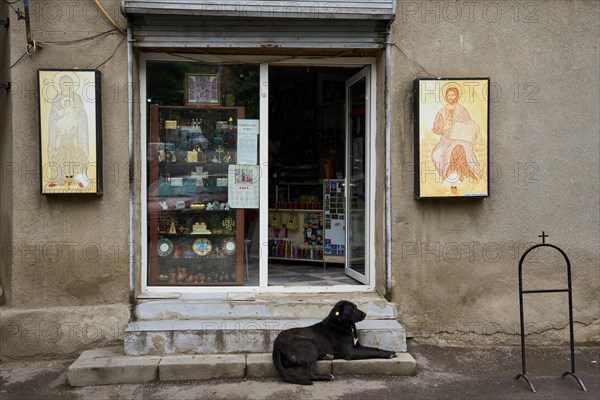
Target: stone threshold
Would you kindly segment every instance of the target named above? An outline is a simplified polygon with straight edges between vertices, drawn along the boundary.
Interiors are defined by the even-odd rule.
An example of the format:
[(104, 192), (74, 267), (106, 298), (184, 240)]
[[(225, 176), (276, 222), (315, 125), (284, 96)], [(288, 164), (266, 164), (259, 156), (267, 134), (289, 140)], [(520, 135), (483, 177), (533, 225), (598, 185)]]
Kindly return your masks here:
[[(271, 353), (178, 355), (152, 356), (124, 356), (122, 347), (112, 347), (85, 351), (68, 369), (68, 382), (75, 387), (114, 384), (140, 384), (157, 380), (164, 381), (201, 380), (225, 378), (278, 378), (279, 376), (273, 365)], [(416, 371), (416, 362), (410, 354), (402, 352), (395, 359), (377, 359), (352, 361), (340, 360), (322, 360), (317, 362), (316, 372), (323, 374), (329, 373), (335, 376), (354, 375), (414, 375)]]

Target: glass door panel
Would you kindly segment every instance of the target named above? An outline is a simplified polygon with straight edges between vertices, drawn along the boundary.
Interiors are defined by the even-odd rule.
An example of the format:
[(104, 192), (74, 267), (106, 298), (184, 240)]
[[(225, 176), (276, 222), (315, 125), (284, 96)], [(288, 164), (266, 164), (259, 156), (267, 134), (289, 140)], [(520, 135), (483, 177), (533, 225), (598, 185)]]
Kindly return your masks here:
[(367, 169), (366, 146), (369, 139), (370, 110), (368, 93), (370, 85), (369, 74), (370, 67), (366, 67), (346, 82), (346, 152), (347, 156), (346, 163), (346, 206), (347, 214), (346, 237), (346, 262), (345, 271), (347, 275), (365, 284), (369, 284), (369, 274), (367, 260), (368, 239), (367, 232)]

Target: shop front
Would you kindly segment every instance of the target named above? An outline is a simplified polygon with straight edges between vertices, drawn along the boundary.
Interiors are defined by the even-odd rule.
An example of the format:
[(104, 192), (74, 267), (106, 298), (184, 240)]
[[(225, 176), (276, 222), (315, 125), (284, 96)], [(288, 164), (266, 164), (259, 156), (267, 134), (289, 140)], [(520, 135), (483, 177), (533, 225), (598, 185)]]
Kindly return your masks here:
[[(363, 1), (113, 0), (40, 1), (30, 2), (30, 21), (17, 17), (25, 2), (0, 3), (0, 63), (3, 67), (0, 96), (0, 154), (3, 168), (0, 183), (0, 334), (0, 360), (56, 355), (70, 356), (88, 348), (128, 345), (127, 355), (208, 352), (268, 352), (275, 331), (291, 320), (302, 325), (327, 314), (330, 305), (341, 298), (352, 300), (368, 313), (370, 327), (359, 327), (378, 347), (405, 349), (400, 321), (410, 339), (445, 345), (518, 345), (518, 259), (544, 230), (547, 242), (563, 248), (572, 262), (577, 343), (598, 343), (597, 287), (598, 246), (589, 245), (589, 237), (598, 237), (598, 181), (589, 179), (590, 166), (598, 165), (598, 113), (597, 54), (584, 45), (598, 36), (597, 7), (588, 1), (537, 2), (535, 9), (490, 0), (471, 5), (466, 2)], [(82, 160), (81, 151), (58, 152), (43, 143), (51, 125), (49, 115), (37, 111), (52, 99), (42, 87), (55, 81), (38, 82), (39, 71), (57, 69), (76, 76), (81, 69), (93, 69), (99, 78), (71, 86), (81, 98), (93, 86), (102, 92), (91, 112), (100, 124), (92, 135), (101, 139), (102, 196), (77, 193), (86, 180), (62, 181), (73, 193), (40, 194), (41, 170), (49, 153)], [(422, 108), (413, 82), (447, 78), (490, 77), (488, 124), (481, 122), (475, 152), (488, 149), (488, 165), (479, 170), (491, 193), (485, 200), (465, 195), (450, 183), (462, 174), (436, 168), (433, 153), (443, 137), (434, 131), (437, 113), (447, 109), (446, 93), (424, 93), (429, 108)], [(543, 301), (535, 307), (538, 329), (528, 331), (529, 343), (558, 345), (556, 333), (568, 332), (561, 305)], [(533, 268), (535, 286), (555, 287), (554, 273), (540, 259)], [(415, 199), (414, 185), (426, 181), (453, 198)], [(476, 121), (482, 116), (469, 89), (456, 99)], [(79, 137), (71, 108), (60, 122), (71, 138)], [(381, 327), (391, 327), (398, 341), (388, 346), (381, 344)], [(467, 146), (443, 154), (464, 164)], [(241, 327), (263, 332), (244, 344)], [(241, 339), (230, 347), (224, 336)], [(462, 130), (469, 142), (476, 130)], [(462, 184), (474, 183), (468, 174)]]
[(377, 91), (387, 24), (393, 16), (392, 1), (385, 8), (356, 9), (335, 1), (316, 7), (275, 7), (271, 1), (251, 9), (223, 2), (220, 8), (199, 2), (191, 9), (183, 4), (164, 11), (151, 1), (125, 1), (123, 8), (131, 22), (130, 42), (137, 56), (140, 90), (140, 157), (142, 161), (139, 211), (141, 226), (142, 260), (136, 292), (146, 298), (166, 293), (226, 292), (367, 292), (376, 290), (376, 275), (385, 276), (386, 270), (374, 268), (385, 252), (384, 244), (376, 245), (376, 226), (384, 226), (384, 214), (375, 207), (377, 192), (383, 181), (375, 172), (384, 168), (382, 157), (375, 157), (378, 137), (376, 116), (383, 115), (384, 94)]

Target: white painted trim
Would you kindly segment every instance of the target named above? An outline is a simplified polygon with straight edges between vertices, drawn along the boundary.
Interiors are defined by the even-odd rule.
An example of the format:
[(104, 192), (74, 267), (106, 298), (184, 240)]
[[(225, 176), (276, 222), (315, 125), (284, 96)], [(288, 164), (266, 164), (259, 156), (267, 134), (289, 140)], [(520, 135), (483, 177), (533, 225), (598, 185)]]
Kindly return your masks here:
[(368, 169), (367, 174), (369, 188), (367, 196), (367, 206), (368, 210), (367, 217), (367, 221), (369, 244), (368, 260), (369, 266), (369, 285), (375, 287), (375, 269), (376, 264), (375, 241), (375, 201), (376, 197), (375, 193), (376, 187), (376, 157), (373, 157), (376, 151), (377, 113), (376, 103), (377, 83), (376, 64), (372, 62), (370, 72), (370, 88), (369, 111), (370, 123), (369, 140), (365, 142), (367, 146), (366, 157), (367, 157), (366, 164)]
[(259, 163), (261, 172), (260, 191), (259, 226), (259, 287), (268, 287), (268, 188), (269, 173), (268, 158), (268, 137), (269, 127), (268, 123), (269, 107), (269, 63), (260, 63), (259, 93), (259, 118), (260, 122), (259, 141)]
[(181, 287), (151, 287), (141, 293), (140, 296), (146, 298), (152, 297), (163, 298), (166, 294), (193, 293), (213, 293), (234, 292), (257, 293), (350, 293), (354, 292), (367, 293), (375, 293), (375, 288), (368, 285), (338, 285), (334, 286), (268, 286), (264, 287), (252, 286), (221, 286), (199, 287), (191, 287), (187, 286)]
[(140, 102), (140, 157), (141, 187), (139, 200), (141, 213), (141, 255), (141, 292), (146, 292), (148, 289), (148, 263), (147, 254), (148, 250), (147, 237), (147, 179), (147, 103), (147, 90), (146, 79), (147, 77), (146, 64), (147, 59), (144, 53), (140, 54), (139, 62)]
[(334, 57), (325, 57), (321, 58), (317, 57), (318, 58), (309, 58), (305, 59), (297, 58), (288, 58), (284, 60), (276, 61), (272, 61), (271, 64), (276, 65), (302, 65), (338, 67), (347, 67), (352, 66), (357, 67), (369, 65), (375, 65), (377, 59), (373, 57), (350, 57), (346, 58)]
[[(371, 196), (375, 187), (375, 181), (373, 174), (376, 157), (370, 157), (370, 150), (374, 149), (376, 126), (375, 98), (376, 76), (376, 59), (372, 57), (341, 58), (330, 58), (298, 59), (293, 57), (259, 56), (232, 56), (187, 54), (183, 56), (169, 54), (142, 52), (139, 57), (140, 107), (140, 143), (141, 177), (140, 203), (141, 217), (141, 291), (140, 296), (163, 296), (168, 293), (205, 293), (224, 292), (289, 293), (330, 293), (375, 292), (375, 258), (374, 227), (370, 221), (374, 221), (374, 207)], [(369, 227), (368, 237), (369, 243), (369, 285), (306, 286), (268, 286), (268, 229), (267, 225), (268, 211), (268, 181), (260, 188), (259, 237), (261, 243), (259, 286), (205, 286), (201, 287), (179, 286), (148, 286), (147, 233), (147, 189), (147, 151), (146, 147), (147, 131), (147, 105), (146, 64), (148, 60), (157, 61), (181, 61), (214, 63), (237, 62), (256, 63), (260, 64), (261, 84), (265, 81), (263, 74), (266, 69), (267, 98), (260, 97), (260, 117), (262, 117), (266, 109), (267, 117), (260, 118), (260, 137), (259, 141), (261, 173), (268, 173), (268, 70), (269, 65), (353, 66), (370, 66), (371, 92), (370, 106), (371, 129), (367, 155), (370, 159), (367, 163), (369, 170), (369, 181), (371, 190), (369, 194), (369, 206), (370, 212), (367, 216)]]

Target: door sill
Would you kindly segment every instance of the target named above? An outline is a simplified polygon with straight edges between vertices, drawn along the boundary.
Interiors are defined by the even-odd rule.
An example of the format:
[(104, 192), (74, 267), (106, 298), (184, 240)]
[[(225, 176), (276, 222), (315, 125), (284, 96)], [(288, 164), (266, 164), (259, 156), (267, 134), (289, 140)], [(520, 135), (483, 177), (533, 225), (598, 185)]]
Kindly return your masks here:
[(191, 293), (354, 293), (366, 293), (375, 292), (375, 287), (368, 285), (338, 285), (336, 286), (283, 286), (251, 287), (247, 286), (241, 287), (174, 287), (146, 288), (136, 297), (139, 299), (177, 299), (186, 294)]

